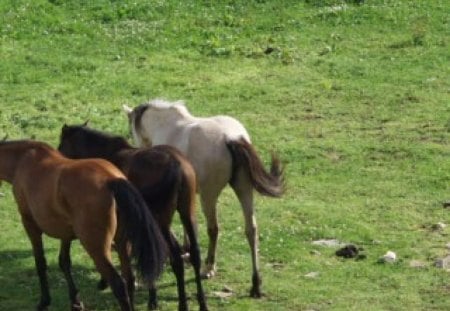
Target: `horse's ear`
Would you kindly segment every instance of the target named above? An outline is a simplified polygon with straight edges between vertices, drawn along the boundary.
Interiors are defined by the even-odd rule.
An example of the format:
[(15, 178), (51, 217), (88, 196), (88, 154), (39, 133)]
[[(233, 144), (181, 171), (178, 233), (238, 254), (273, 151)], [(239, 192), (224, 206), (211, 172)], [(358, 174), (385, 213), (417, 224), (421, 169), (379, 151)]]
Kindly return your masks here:
[(133, 109), (127, 105), (125, 104), (123, 104), (122, 107), (124, 111), (127, 115), (130, 115), (133, 111)]
[(85, 121), (82, 125), (82, 127), (84, 127), (88, 126), (88, 125), (90, 121), (89, 119)]
[(8, 134), (6, 134), (2, 140), (1, 141), (1, 142), (5, 142), (7, 140), (8, 136)]

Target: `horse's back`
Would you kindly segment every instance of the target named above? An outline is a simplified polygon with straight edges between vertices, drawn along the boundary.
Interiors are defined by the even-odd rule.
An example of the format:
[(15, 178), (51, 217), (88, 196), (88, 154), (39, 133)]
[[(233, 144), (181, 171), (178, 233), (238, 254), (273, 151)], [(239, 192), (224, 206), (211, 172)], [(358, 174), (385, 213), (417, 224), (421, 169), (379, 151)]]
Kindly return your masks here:
[(58, 185), (59, 194), (69, 206), (73, 213), (77, 212), (82, 209), (88, 206), (92, 208), (95, 206), (107, 206), (111, 204), (111, 192), (108, 186), (108, 182), (115, 179), (125, 178), (122, 172), (112, 164), (105, 160), (99, 159), (87, 159), (85, 160), (72, 160), (62, 168)]
[(179, 130), (181, 133), (169, 143), (175, 146), (185, 153), (187, 157), (192, 163), (195, 169), (200, 186), (203, 189), (211, 187), (221, 188), (228, 182), (231, 175), (232, 160), (225, 141), (236, 139), (243, 137), (249, 140), (249, 135), (243, 126), (237, 120), (227, 116), (217, 116), (208, 118), (196, 118), (194, 122), (187, 123)]
[(220, 129), (224, 134), (227, 140), (236, 140), (242, 138), (250, 142), (250, 137), (247, 131), (243, 125), (236, 119), (228, 116), (221, 115), (210, 118), (215, 121)]

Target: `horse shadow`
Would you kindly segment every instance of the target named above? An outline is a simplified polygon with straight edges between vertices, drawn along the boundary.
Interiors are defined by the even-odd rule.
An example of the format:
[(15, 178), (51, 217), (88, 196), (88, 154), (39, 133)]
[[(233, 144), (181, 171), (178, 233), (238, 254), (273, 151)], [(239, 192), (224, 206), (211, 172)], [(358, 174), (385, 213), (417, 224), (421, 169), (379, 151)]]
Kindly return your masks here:
[[(23, 250), (8, 249), (0, 251), (0, 310), (29, 310), (35, 307), (40, 297), (40, 289), (31, 249)], [(98, 290), (97, 286), (100, 276), (91, 262), (82, 265), (75, 262), (72, 267), (73, 276), (80, 293), (80, 297), (88, 310), (105, 311), (118, 309), (117, 302), (109, 288), (102, 291)], [(47, 270), (51, 299), (50, 310), (63, 310), (68, 309), (69, 303), (67, 283), (60, 269), (56, 258), (51, 254), (47, 254), (48, 269)], [(158, 294), (159, 301), (172, 304), (178, 301), (175, 279), (169, 265), (167, 265), (164, 272), (166, 276), (157, 282)], [(146, 310), (148, 292), (146, 284), (140, 284), (136, 290), (135, 297), (135, 304), (139, 309)], [(46, 253), (58, 253), (58, 248), (46, 249)], [(186, 283), (196, 283), (193, 277), (186, 280)]]

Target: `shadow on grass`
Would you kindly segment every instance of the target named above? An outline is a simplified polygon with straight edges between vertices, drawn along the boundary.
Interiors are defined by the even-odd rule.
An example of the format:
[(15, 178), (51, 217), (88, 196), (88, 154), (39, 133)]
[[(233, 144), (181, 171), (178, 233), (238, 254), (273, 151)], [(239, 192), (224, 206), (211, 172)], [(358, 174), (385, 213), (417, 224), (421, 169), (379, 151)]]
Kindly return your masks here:
[[(32, 252), (31, 250), (0, 250), (0, 305), (2, 310), (29, 310), (34, 308), (40, 297), (39, 281), (36, 272)], [(103, 291), (97, 290), (97, 284), (100, 278), (99, 274), (91, 264), (84, 265), (74, 264), (72, 270), (74, 280), (79, 290), (81, 299), (89, 310), (114, 310), (118, 309), (117, 301), (109, 288)], [(50, 292), (52, 300), (50, 310), (66, 310), (69, 306), (67, 283), (56, 261), (50, 259), (58, 249), (46, 249), (46, 256), (48, 263), (48, 277)], [(169, 265), (164, 272), (167, 276), (157, 282), (158, 300), (163, 304), (169, 303), (171, 305), (178, 301), (175, 277)], [(147, 286), (141, 282), (135, 293), (135, 305), (146, 306), (148, 297)], [(186, 285), (194, 283), (194, 278), (186, 278)], [(195, 298), (195, 293), (191, 292), (191, 300)], [(187, 267), (186, 274), (190, 273)]]

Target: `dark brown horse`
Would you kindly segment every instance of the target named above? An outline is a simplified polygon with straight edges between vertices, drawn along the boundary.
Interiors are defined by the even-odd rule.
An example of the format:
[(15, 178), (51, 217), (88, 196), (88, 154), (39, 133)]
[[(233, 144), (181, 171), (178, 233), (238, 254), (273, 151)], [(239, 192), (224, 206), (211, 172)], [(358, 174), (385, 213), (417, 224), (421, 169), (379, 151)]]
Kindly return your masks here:
[[(112, 136), (90, 128), (85, 125), (64, 125), (62, 129), (59, 150), (66, 156), (77, 159), (94, 157), (108, 160), (117, 166), (139, 190), (160, 226), (162, 232), (171, 252), (171, 265), (176, 276), (179, 300), (179, 310), (188, 310), (185, 290), (184, 269), (181, 247), (171, 231), (170, 227), (174, 213), (177, 209), (183, 225), (189, 239), (191, 261), (194, 269), (197, 288), (197, 296), (200, 310), (207, 310), (205, 299), (201, 282), (200, 271), (201, 260), (199, 247), (196, 234), (195, 197), (196, 189), (196, 178), (194, 170), (189, 161), (175, 148), (168, 146), (161, 146), (150, 148), (132, 148), (125, 139), (119, 136)], [(154, 309), (157, 305), (155, 284), (151, 283), (149, 294), (149, 308)]]
[[(158, 226), (139, 192), (126, 180), (124, 174), (110, 163), (102, 159), (88, 160), (74, 160), (66, 158), (47, 144), (28, 140), (0, 142), (0, 179), (11, 183), (14, 196), (18, 206), (24, 228), (31, 242), (42, 295), (36, 310), (46, 310), (51, 302), (46, 271), (47, 268), (42, 239), (42, 233), (61, 240), (61, 246), (59, 256), (59, 265), (68, 283), (71, 306), (71, 310), (84, 310), (83, 305), (78, 296), (78, 291), (72, 279), (70, 253), (71, 241), (78, 238), (81, 244), (93, 260), (98, 271), (109, 284), (123, 311), (133, 311), (134, 279), (130, 262), (130, 252), (136, 258), (138, 270), (146, 280), (153, 281), (161, 273), (165, 259), (165, 245)], [(111, 259), (111, 243), (115, 242), (121, 265), (122, 278), (114, 268)]]

